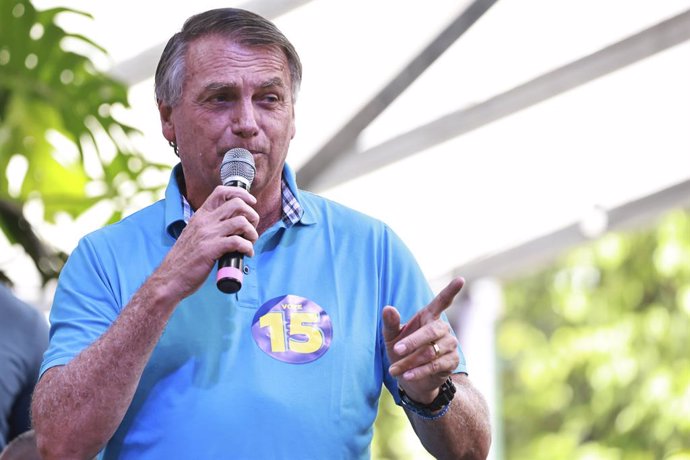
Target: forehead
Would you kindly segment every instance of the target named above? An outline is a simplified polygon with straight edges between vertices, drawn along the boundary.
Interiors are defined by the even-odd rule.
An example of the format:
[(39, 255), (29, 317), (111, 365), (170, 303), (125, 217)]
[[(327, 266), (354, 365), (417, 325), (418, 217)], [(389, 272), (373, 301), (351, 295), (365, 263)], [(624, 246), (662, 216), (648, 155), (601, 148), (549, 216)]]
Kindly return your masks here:
[(233, 80), (237, 78), (244, 80), (256, 79), (260, 80), (280, 78), (286, 86), (290, 86), (290, 79), (289, 68), (286, 56), (280, 47), (268, 45), (245, 45), (232, 38), (214, 35), (198, 38), (190, 43), (185, 57), (186, 61), (188, 82), (203, 79)]

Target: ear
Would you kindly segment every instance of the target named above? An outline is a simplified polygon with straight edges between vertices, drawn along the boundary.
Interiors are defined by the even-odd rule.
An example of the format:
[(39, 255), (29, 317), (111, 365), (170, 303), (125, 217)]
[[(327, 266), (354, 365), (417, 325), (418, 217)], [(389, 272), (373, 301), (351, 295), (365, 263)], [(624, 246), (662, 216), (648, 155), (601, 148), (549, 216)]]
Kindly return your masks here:
[(161, 121), (162, 133), (166, 140), (170, 142), (176, 142), (175, 129), (172, 111), (173, 111), (172, 107), (159, 100), (158, 103), (158, 109)]

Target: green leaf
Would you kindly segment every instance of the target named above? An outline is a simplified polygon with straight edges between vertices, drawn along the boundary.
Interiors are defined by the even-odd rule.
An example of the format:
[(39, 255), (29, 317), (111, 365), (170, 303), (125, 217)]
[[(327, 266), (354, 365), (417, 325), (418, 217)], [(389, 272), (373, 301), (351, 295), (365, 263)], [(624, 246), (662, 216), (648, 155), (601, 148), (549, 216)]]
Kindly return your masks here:
[(669, 212), (653, 230), (611, 234), (568, 253), (558, 262), (531, 276), (509, 282), (505, 287), (506, 311), (497, 329), (500, 358), (506, 458), (605, 458), (646, 459), (669, 458), (690, 448), (690, 424), (687, 417), (690, 400), (690, 313), (684, 300), (690, 285), (690, 211)]
[[(62, 49), (61, 44), (67, 37), (106, 54), (105, 49), (87, 37), (64, 30), (54, 22), (59, 15), (74, 14), (91, 17), (90, 13), (64, 8), (37, 11), (27, 0), (0, 0), (0, 124), (0, 198), (12, 202), (21, 210), (28, 199), (38, 199), (43, 203), (45, 221), (54, 222), (57, 214), (64, 213), (76, 217), (101, 200), (117, 198), (113, 218), (119, 218), (133, 196), (152, 187), (143, 187), (136, 179), (140, 171), (150, 168), (169, 170), (169, 166), (150, 163), (141, 153), (133, 150), (129, 137), (139, 132), (136, 128), (120, 122), (102, 107), (117, 106), (128, 107), (127, 86), (96, 70), (87, 56)], [(11, 221), (0, 222), (0, 229), (11, 242), (18, 242), (33, 259), (44, 280), (57, 275), (62, 254), (44, 245), (40, 249), (47, 254), (40, 255), (30, 241), (22, 239)], [(18, 154), (24, 156), (29, 165), (16, 200), (10, 200), (7, 175), (10, 158)], [(99, 196), (86, 195), (87, 186), (94, 180), (105, 180), (106, 188)], [(129, 197), (118, 197), (118, 180), (130, 180), (135, 192)], [(30, 33), (35, 24), (43, 25), (43, 35), (31, 37)], [(63, 144), (52, 145), (50, 133), (60, 133)]]

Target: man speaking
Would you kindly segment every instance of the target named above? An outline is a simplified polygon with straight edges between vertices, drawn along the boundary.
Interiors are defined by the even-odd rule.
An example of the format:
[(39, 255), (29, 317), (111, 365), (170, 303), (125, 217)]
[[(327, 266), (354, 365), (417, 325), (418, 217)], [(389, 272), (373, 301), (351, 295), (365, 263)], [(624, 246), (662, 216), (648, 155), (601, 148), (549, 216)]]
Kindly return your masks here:
[[(172, 171), (164, 200), (83, 238), (63, 269), (51, 312), (51, 340), (33, 402), (33, 417), (40, 450), (45, 459), (87, 459), (99, 453), (105, 459), (367, 459), (380, 392), (384, 384), (403, 407), (425, 447), (438, 458), (486, 458), (490, 440), (486, 406), (466, 375), (464, 358), (443, 313), (462, 286), (462, 279), (453, 280), (435, 299), (411, 254), (386, 224), (299, 189), (285, 157), (295, 132), (294, 104), (303, 71), (294, 47), (270, 21), (242, 9), (217, 9), (191, 17), (169, 41), (158, 64), (154, 83), (163, 133), (181, 161)], [(221, 184), (220, 167), (227, 151), (242, 148), (250, 153), (256, 170), (250, 188)], [(243, 254), (241, 288), (228, 294), (218, 288), (218, 261), (228, 254)]]

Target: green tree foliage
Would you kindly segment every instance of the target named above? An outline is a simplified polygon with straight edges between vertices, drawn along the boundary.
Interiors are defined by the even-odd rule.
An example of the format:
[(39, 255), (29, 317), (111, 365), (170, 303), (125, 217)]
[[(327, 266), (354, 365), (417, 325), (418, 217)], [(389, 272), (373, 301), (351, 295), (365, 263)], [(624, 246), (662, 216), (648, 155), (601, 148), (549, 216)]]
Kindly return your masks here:
[(597, 459), (690, 459), (690, 213), (678, 211), (668, 214), (654, 230), (612, 234), (568, 254), (562, 261), (532, 276), (510, 282), (506, 287), (506, 311), (497, 331), (499, 353), (502, 361), (501, 383), (506, 457), (512, 460)]
[[(137, 130), (116, 120), (111, 113), (116, 106), (128, 107), (126, 86), (97, 70), (87, 55), (67, 50), (66, 43), (73, 48), (89, 49), (105, 55), (105, 51), (86, 37), (68, 33), (55, 23), (56, 16), (64, 14), (88, 14), (64, 8), (37, 11), (28, 0), (0, 0), (0, 230), (11, 244), (21, 244), (33, 260), (44, 282), (58, 275), (65, 255), (41, 241), (24, 215), (25, 204), (30, 200), (41, 200), (45, 221), (54, 222), (57, 214), (65, 212), (74, 218), (96, 203), (106, 199), (112, 202), (111, 221), (118, 220), (127, 203), (120, 192), (124, 183), (136, 193), (157, 190), (160, 185), (149, 188), (137, 180), (144, 168), (170, 168), (165, 165), (153, 165), (132, 147), (131, 137)], [(0, 267), (0, 277), (6, 278), (2, 271), (5, 267)]]
[(379, 402), (379, 409), (374, 428), (374, 435), (371, 450), (373, 460), (431, 460), (435, 458), (427, 452), (417, 437), (403, 409), (395, 404), (394, 400), (390, 393), (384, 387)]

